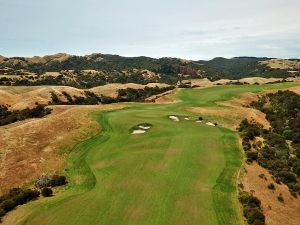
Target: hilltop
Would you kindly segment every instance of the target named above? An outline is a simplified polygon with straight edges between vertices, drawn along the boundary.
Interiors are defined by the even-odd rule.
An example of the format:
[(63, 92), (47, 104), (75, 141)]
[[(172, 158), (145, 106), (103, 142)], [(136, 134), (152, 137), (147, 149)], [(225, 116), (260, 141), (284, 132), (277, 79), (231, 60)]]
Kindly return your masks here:
[(228, 59), (219, 57), (208, 61), (202, 60), (196, 61), (165, 57), (157, 59), (143, 56), (139, 57), (124, 57), (117, 55), (102, 54), (98, 53), (89, 55), (81, 56), (71, 55), (63, 53), (58, 54), (40, 57), (36, 56), (30, 58), (22, 57), (9, 57), (0, 56), (0, 85), (30, 86), (43, 85), (59, 85), (70, 86), (80, 88), (90, 88), (111, 83), (136, 83), (140, 84), (155, 83), (162, 83), (175, 84), (178, 80), (179, 74), (185, 78), (192, 79), (207, 78), (213, 81), (220, 79), (239, 79), (247, 77), (276, 77), (284, 78), (298, 76), (300, 75), (300, 59), (279, 59), (248, 57), (237, 57)]

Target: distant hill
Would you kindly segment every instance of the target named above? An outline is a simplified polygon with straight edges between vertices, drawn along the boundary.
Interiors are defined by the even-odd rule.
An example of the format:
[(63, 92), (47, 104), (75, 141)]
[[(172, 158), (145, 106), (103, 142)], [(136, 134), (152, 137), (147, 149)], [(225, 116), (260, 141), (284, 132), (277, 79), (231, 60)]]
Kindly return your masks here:
[(223, 58), (217, 58), (207, 61), (201, 60), (197, 61), (185, 60), (177, 58), (161, 58), (157, 59), (143, 56), (139, 57), (124, 57), (116, 55), (102, 54), (94, 54), (83, 56), (70, 55), (63, 53), (41, 57), (37, 56), (29, 58), (21, 57), (13, 57), (9, 58), (0, 56), (0, 85), (24, 85), (28, 86), (43, 85), (64, 85), (82, 88), (89, 88), (110, 83), (128, 83), (132, 82), (136, 83), (145, 84), (155, 82), (161, 82), (171, 84), (175, 84), (179, 78), (178, 74), (185, 78), (209, 78), (210, 80), (227, 79), (237, 79), (256, 76), (267, 77), (287, 77), (300, 75), (300, 60), (296, 59), (292, 59), (288, 60), (250, 57), (238, 57), (229, 59)]

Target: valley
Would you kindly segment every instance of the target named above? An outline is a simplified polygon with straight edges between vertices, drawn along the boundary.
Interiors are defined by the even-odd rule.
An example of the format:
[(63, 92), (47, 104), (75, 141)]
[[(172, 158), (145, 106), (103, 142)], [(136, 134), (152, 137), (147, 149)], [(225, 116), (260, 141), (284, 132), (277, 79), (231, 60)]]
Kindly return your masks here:
[[(243, 99), (245, 95), (251, 96), (261, 93), (298, 87), (300, 83), (281, 83), (277, 84), (253, 85), (229, 85), (190, 89), (179, 89), (166, 97), (173, 104), (145, 103), (115, 103), (112, 108), (100, 112), (95, 108), (89, 116), (102, 127), (90, 138), (77, 144), (66, 157), (65, 172), (70, 183), (51, 198), (43, 198), (19, 207), (4, 218), (3, 224), (142, 224), (243, 224), (243, 219), (238, 199), (237, 181), (243, 162), (243, 152), (239, 143), (239, 136), (236, 130), (240, 120), (244, 117), (245, 105), (248, 101), (238, 104), (235, 99)], [(151, 124), (151, 128), (142, 134), (132, 134), (132, 128), (143, 123)], [(170, 120), (169, 116), (175, 116), (179, 121)], [(297, 199), (293, 199), (289, 204), (296, 204)], [(211, 127), (206, 123), (217, 124)], [(249, 115), (255, 118), (255, 112)]]

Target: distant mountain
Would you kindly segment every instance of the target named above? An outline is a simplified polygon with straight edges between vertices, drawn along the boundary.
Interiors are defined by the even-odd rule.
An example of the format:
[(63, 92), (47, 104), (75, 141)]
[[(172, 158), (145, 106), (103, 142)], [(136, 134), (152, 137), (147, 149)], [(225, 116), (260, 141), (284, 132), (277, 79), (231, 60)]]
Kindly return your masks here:
[(131, 82), (143, 84), (154, 82), (162, 82), (171, 84), (175, 84), (179, 77), (193, 78), (208, 78), (212, 80), (216, 80), (221, 78), (236, 79), (253, 76), (270, 77), (279, 77), (300, 76), (300, 60), (296, 59), (290, 60), (249, 57), (237, 57), (229, 59), (219, 57), (206, 61), (202, 60), (196, 61), (187, 60), (176, 58), (161, 58), (157, 59), (143, 56), (139, 57), (124, 57), (116, 55), (102, 54), (94, 54), (83, 56), (70, 55), (63, 53), (46, 56), (41, 57), (37, 56), (29, 58), (21, 57), (13, 57), (9, 58), (0, 56), (0, 85), (65, 85), (83, 88), (89, 88), (110, 83), (127, 83)]

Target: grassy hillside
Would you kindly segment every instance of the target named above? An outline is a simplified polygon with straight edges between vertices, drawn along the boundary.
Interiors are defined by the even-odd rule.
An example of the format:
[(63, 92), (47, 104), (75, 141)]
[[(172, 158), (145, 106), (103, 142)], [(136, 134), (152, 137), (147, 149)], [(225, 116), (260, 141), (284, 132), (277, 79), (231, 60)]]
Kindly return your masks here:
[[(283, 84), (254, 86), (223, 86), (201, 89), (185, 89), (180, 91), (177, 96), (183, 101), (170, 105), (140, 104), (128, 104), (127, 108), (122, 110), (93, 114), (94, 118), (102, 125), (103, 131), (94, 137), (76, 147), (69, 158), (69, 165), (68, 172), (70, 183), (66, 190), (55, 197), (34, 202), (16, 211), (7, 224), (79, 224), (140, 224), (227, 224), (243, 224), (238, 208), (236, 188), (236, 176), (242, 162), (241, 152), (238, 147), (238, 134), (225, 128), (210, 126), (195, 122), (198, 116), (185, 110), (188, 106), (199, 107), (217, 107), (216, 102), (225, 101), (239, 94), (247, 92), (258, 92), (268, 89), (278, 89), (300, 84), (290, 83)], [(148, 123), (153, 126), (145, 134), (135, 135), (130, 134), (132, 127), (142, 123)], [(176, 122), (169, 119), (168, 115), (177, 115), (180, 121)], [(210, 117), (211, 122), (218, 121), (219, 117)]]
[(191, 78), (208, 78), (212, 80), (222, 79), (220, 78), (237, 79), (254, 76), (271, 77), (280, 77), (299, 76), (299, 60), (280, 60), (274, 64), (274, 60), (270, 60), (266, 58), (242, 57), (228, 59), (222, 58), (217, 58), (207, 61), (202, 60), (198, 61), (184, 60), (176, 58), (160, 58), (158, 59), (146, 57), (124, 57), (116, 55), (95, 54), (83, 56), (76, 56), (64, 54), (58, 54), (50, 56), (26, 58), (22, 57), (0, 58), (0, 85), (63, 85), (81, 88), (89, 88), (110, 83), (131, 83), (129, 82), (144, 84), (154, 82), (162, 82), (170, 84), (175, 84), (178, 80), (178, 74)]

